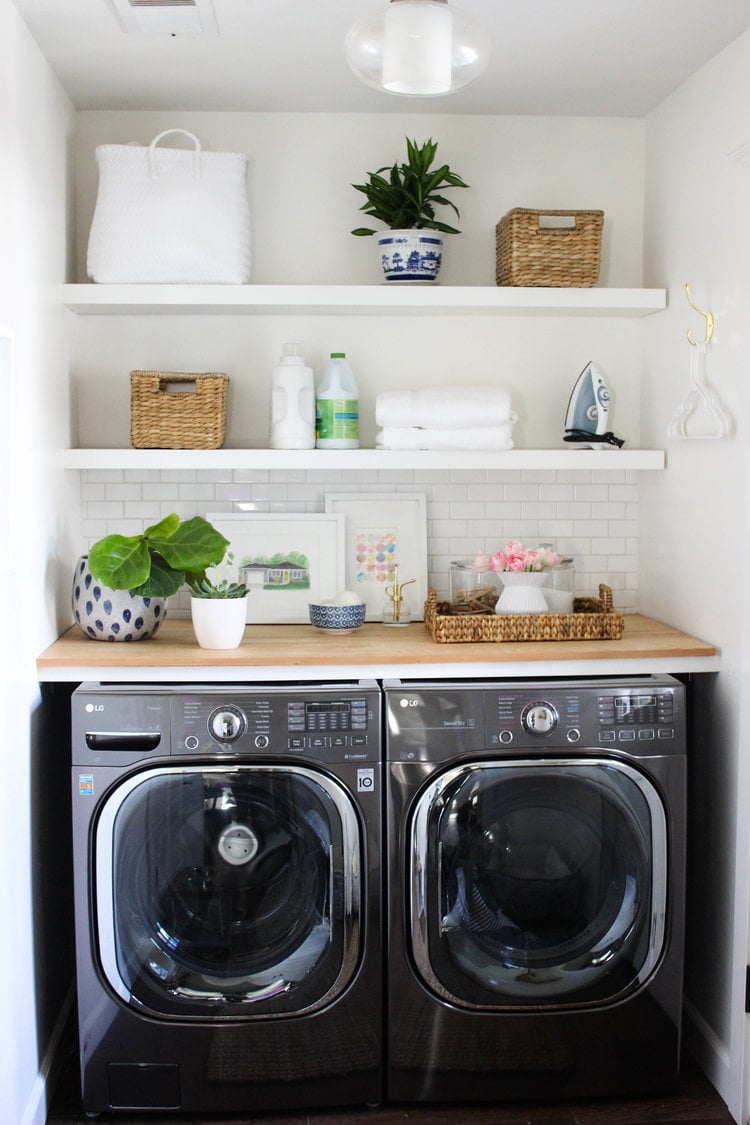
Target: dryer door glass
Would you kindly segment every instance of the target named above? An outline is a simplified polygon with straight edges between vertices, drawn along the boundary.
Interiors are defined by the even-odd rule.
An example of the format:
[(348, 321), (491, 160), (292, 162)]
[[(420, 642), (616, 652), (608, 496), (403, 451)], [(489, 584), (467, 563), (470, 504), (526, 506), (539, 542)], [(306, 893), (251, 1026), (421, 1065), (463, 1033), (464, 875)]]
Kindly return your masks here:
[(102, 968), (111, 986), (123, 999), (143, 1010), (174, 1017), (261, 1016), (308, 1012), (329, 1003), (346, 985), (357, 966), (360, 898), (361, 842), (356, 814), (350, 798), (337, 782), (311, 769), (254, 766), (165, 768), (146, 771), (119, 785), (106, 801), (96, 829), (94, 873)]
[(412, 819), (411, 925), (414, 959), (423, 978), (439, 995), (464, 1006), (482, 1008), (560, 1007), (608, 1002), (637, 988), (653, 970), (663, 945), (666, 892), (666, 823), (662, 804), (652, 784), (633, 768), (613, 761), (492, 762), (456, 768), (436, 779), (421, 796)]

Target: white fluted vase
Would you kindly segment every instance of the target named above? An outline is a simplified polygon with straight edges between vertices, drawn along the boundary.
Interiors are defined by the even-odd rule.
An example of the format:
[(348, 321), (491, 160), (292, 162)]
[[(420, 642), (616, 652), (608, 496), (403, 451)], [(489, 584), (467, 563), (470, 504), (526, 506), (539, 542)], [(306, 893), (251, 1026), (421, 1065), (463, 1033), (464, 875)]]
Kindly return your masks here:
[(504, 585), (495, 609), (496, 614), (523, 614), (546, 613), (548, 609), (542, 587), (547, 582), (548, 571), (521, 571), (517, 572), (503, 571), (499, 576)]

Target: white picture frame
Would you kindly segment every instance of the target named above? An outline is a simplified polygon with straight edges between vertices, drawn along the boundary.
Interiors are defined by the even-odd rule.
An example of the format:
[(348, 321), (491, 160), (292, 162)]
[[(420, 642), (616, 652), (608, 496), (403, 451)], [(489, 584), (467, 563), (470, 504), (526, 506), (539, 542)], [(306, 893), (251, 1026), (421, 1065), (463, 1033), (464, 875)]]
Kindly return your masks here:
[(246, 581), (250, 588), (247, 603), (246, 621), (250, 624), (270, 623), (279, 624), (309, 623), (309, 603), (333, 599), (344, 587), (344, 548), (345, 516), (341, 514), (248, 512), (244, 513), (208, 513), (206, 519), (231, 542), (227, 552), (228, 560), (209, 572), (213, 580)]
[(346, 518), (344, 558), (346, 588), (357, 593), (366, 603), (366, 621), (381, 621), (386, 598), (385, 587), (391, 584), (394, 575), (388, 564), (397, 561), (399, 583), (414, 579), (404, 590), (404, 597), (410, 609), (412, 620), (423, 620), (428, 578), (427, 560), (426, 501), (425, 493), (385, 492), (352, 493), (328, 492), (325, 499), (326, 513), (343, 514)]

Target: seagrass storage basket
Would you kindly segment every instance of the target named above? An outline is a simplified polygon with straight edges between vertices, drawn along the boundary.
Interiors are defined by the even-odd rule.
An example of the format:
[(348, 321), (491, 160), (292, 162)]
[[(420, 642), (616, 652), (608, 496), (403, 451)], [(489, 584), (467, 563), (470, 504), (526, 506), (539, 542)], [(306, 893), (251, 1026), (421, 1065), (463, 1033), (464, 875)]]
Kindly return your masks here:
[[(130, 372), (131, 388), (131, 445), (136, 448), (169, 449), (211, 449), (221, 447), (225, 438), (228, 376), (222, 373), (186, 373), (135, 370)], [(169, 390), (170, 384), (186, 384), (185, 390)]]
[(591, 287), (598, 281), (601, 263), (601, 240), (604, 212), (599, 210), (537, 210), (515, 207), (505, 215), (496, 226), (496, 283), (500, 286)]
[(451, 615), (449, 602), (438, 601), (434, 588), (428, 590), (424, 616), (425, 625), (435, 642), (442, 643), (494, 642), (511, 641), (555, 641), (621, 639), (624, 626), (624, 615), (613, 608), (612, 593), (610, 586), (599, 584), (599, 598), (575, 597), (573, 613), (508, 614), (498, 615), (493, 612)]

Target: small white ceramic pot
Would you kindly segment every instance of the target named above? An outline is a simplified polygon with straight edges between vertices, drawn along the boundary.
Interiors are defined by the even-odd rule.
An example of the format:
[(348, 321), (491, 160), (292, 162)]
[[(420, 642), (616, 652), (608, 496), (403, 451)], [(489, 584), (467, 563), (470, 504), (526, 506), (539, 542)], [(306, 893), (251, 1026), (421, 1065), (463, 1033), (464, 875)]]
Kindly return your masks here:
[(386, 281), (409, 282), (434, 282), (440, 269), (442, 258), (443, 235), (439, 231), (429, 230), (408, 229), (381, 231), (377, 236), (381, 263)]
[(206, 649), (222, 650), (237, 648), (242, 642), (246, 621), (247, 602), (246, 597), (225, 599), (217, 598), (190, 598), (193, 629), (199, 646)]
[(87, 556), (83, 556), (77, 561), (72, 586), (72, 611), (76, 623), (85, 635), (94, 639), (108, 641), (126, 641), (145, 640), (154, 636), (167, 614), (167, 601), (163, 598), (146, 598), (131, 594), (126, 590), (116, 590), (103, 585), (94, 579), (88, 567)]

